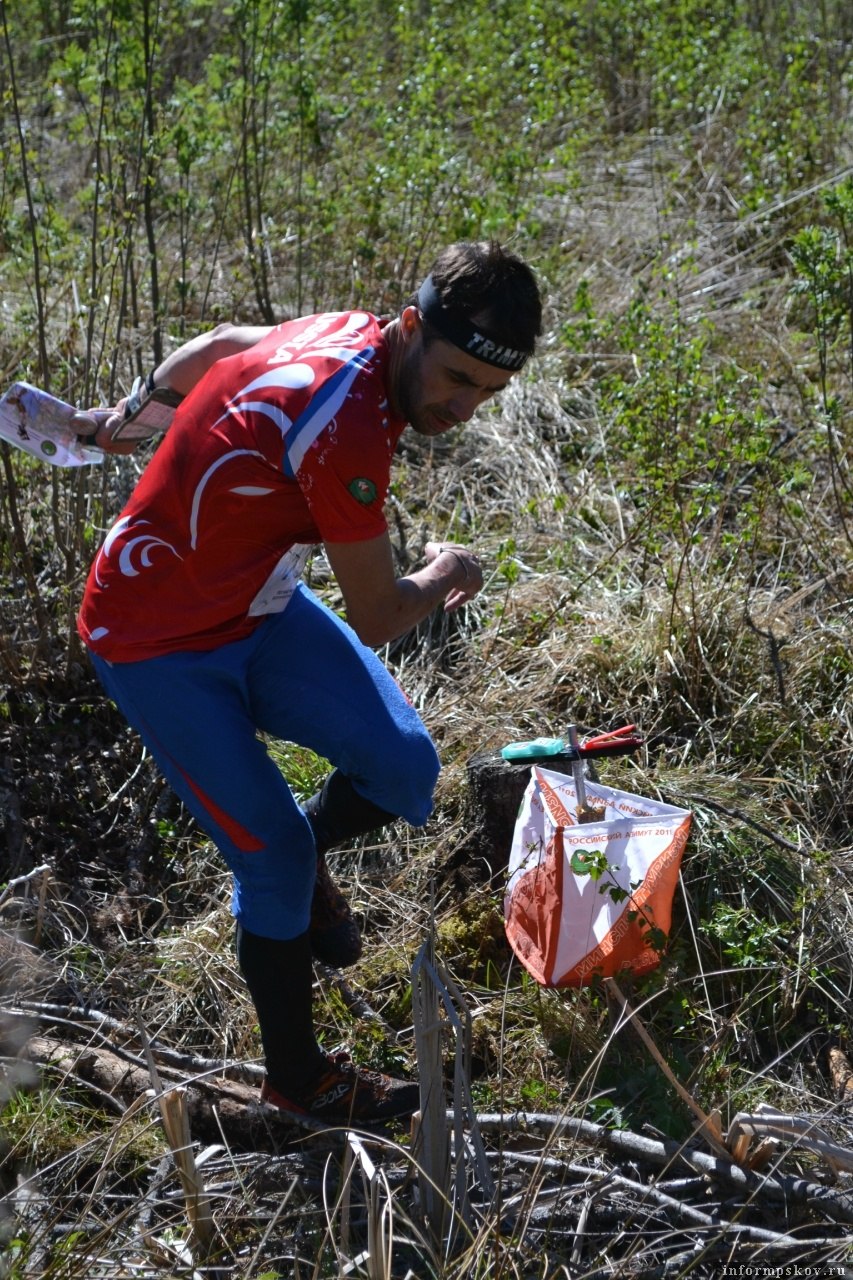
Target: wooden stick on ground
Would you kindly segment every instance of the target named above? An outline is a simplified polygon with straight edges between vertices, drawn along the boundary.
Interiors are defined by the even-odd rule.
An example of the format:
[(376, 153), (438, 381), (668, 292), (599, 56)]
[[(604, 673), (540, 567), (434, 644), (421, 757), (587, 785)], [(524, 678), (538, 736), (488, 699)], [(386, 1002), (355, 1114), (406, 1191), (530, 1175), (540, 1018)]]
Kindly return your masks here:
[(711, 1115), (705, 1112), (680, 1083), (672, 1072), (637, 1013), (633, 1010), (613, 977), (605, 979), (605, 983), (614, 994), (619, 1002), (625, 1019), (632, 1025), (662, 1072), (681, 1098), (700, 1122), (698, 1130), (711, 1148), (726, 1159), (732, 1158), (731, 1153), (724, 1144), (718, 1114)]

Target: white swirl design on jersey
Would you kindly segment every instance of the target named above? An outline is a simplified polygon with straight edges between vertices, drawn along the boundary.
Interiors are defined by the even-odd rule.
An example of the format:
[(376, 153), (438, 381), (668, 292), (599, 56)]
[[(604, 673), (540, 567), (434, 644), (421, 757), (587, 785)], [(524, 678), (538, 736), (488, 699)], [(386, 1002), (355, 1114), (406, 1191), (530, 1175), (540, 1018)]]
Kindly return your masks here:
[(253, 456), (264, 460), (264, 456), (259, 450), (238, 449), (232, 450), (218, 458), (208, 467), (196, 487), (193, 498), (190, 516), (190, 545), (193, 550), (197, 548), (199, 510), (204, 491), (210, 479), (218, 470), (222, 466), (238, 457)]
[[(154, 547), (159, 546), (166, 547), (176, 555), (178, 554), (173, 546), (165, 540), (150, 534), (144, 534), (129, 540), (121, 549), (118, 562), (120, 570), (124, 576), (138, 576), (142, 568), (151, 567), (151, 552)], [(135, 567), (133, 561), (134, 552), (136, 548), (142, 548), (138, 557), (140, 568)]]
[[(119, 570), (126, 577), (138, 576), (142, 568), (151, 567), (151, 552), (155, 546), (165, 547), (175, 555), (178, 559), (182, 558), (174, 545), (152, 533), (145, 533), (132, 538), (121, 548), (118, 559)], [(146, 520), (138, 520), (134, 526), (131, 517), (123, 517), (116, 522), (110, 530), (95, 560), (95, 578), (100, 587), (106, 586), (98, 571), (102, 556), (109, 558), (117, 538), (132, 526), (135, 530), (151, 523)], [(142, 549), (136, 558), (140, 568), (134, 565), (134, 554), (138, 547)]]

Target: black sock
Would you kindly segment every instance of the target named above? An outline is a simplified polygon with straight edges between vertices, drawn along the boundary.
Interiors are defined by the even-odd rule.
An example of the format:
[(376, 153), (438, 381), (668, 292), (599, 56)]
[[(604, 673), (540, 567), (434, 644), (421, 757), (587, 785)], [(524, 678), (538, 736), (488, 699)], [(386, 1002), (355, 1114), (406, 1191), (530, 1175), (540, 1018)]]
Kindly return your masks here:
[(266, 938), (250, 933), (238, 924), (236, 935), (237, 958), (257, 1013), (268, 1079), (271, 1085), (286, 1095), (307, 1085), (322, 1071), (325, 1060), (314, 1035), (312, 1007), (313, 968), (308, 934), (284, 941)]
[(326, 779), (321, 789), (305, 803), (304, 809), (312, 829), (319, 854), (323, 854), (336, 845), (384, 826), (395, 820), (398, 816), (382, 809), (358, 793), (349, 778), (338, 770), (334, 770)]

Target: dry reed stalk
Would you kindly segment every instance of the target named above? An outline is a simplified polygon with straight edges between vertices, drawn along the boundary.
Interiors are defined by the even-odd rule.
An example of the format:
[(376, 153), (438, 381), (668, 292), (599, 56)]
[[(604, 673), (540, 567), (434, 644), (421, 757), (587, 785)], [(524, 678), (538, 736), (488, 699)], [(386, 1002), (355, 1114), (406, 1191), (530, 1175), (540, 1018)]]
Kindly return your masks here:
[(349, 1250), (350, 1187), (355, 1166), (360, 1168), (365, 1183), (367, 1211), (367, 1250), (343, 1266), (341, 1274), (346, 1276), (364, 1266), (369, 1280), (390, 1280), (393, 1261), (394, 1219), (393, 1200), (385, 1171), (374, 1163), (358, 1133), (348, 1131), (344, 1154), (343, 1173), (344, 1184), (340, 1201), (340, 1248), (345, 1255)]
[(209, 1199), (193, 1151), (185, 1100), (186, 1096), (184, 1087), (179, 1087), (157, 1096), (164, 1127), (183, 1189), (188, 1222), (195, 1247), (193, 1251), (202, 1260), (210, 1256), (215, 1237), (215, 1229)]
[(443, 1023), (440, 1016), (438, 989), (432, 978), (435, 959), (433, 917), (428, 934), (412, 964), (412, 1010), (421, 1106), (416, 1130), (413, 1134), (413, 1156), (417, 1163), (422, 1217), (434, 1244), (438, 1246), (444, 1238), (451, 1196), (450, 1177), (450, 1143), (443, 1078)]
[[(476, 1218), (468, 1187), (477, 1186), (483, 1207), (493, 1204), (495, 1188), (477, 1121), (471, 1091), (471, 1012), (460, 990), (435, 957), (434, 914), (429, 932), (412, 965), (413, 1014), (422, 1104), (420, 1118), (413, 1136), (413, 1152), (419, 1168), (419, 1181), (424, 1217), (435, 1245), (441, 1244), (450, 1254), (456, 1247), (462, 1227), (468, 1237), (476, 1228)], [(453, 1107), (447, 1112), (442, 1067), (444, 1038), (449, 1033), (453, 1040)]]
[(193, 1252), (203, 1259), (210, 1257), (215, 1237), (215, 1229), (209, 1199), (193, 1151), (186, 1106), (186, 1092), (182, 1085), (164, 1092), (147, 1033), (140, 1020), (139, 1028), (149, 1072), (155, 1092), (165, 1132), (182, 1186), (191, 1238), (195, 1246)]

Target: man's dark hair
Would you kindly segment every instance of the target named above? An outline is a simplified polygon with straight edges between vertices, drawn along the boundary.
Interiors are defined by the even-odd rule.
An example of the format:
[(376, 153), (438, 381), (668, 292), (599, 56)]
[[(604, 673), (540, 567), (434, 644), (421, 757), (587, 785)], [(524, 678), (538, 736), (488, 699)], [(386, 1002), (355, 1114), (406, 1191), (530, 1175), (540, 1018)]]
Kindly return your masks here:
[(476, 323), (495, 341), (511, 347), (532, 351), (542, 330), (542, 302), (537, 283), (532, 271), (523, 260), (494, 241), (479, 242), (458, 242), (447, 247), (434, 262), (430, 274), (442, 305), (451, 318)]

